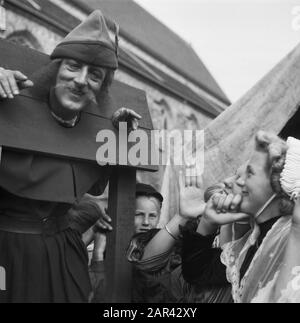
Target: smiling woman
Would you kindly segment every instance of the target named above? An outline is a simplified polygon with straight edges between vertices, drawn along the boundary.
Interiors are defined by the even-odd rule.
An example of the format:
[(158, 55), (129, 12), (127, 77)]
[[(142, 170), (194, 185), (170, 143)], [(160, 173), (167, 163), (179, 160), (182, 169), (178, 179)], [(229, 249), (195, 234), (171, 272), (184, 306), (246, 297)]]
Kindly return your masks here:
[[(256, 137), (256, 146), (251, 159), (244, 171), (239, 172), (236, 182), (242, 192), (242, 196), (219, 194), (214, 195), (208, 203), (204, 212), (197, 230), (198, 234), (183, 232), (183, 276), (187, 282), (202, 289), (211, 286), (219, 286), (229, 281), (232, 286), (232, 295), (235, 302), (248, 302), (257, 301), (256, 295), (263, 291), (259, 299), (268, 302), (273, 300), (278, 301), (283, 290), (298, 274), (297, 267), (300, 263), (297, 251), (300, 245), (299, 238), (299, 225), (297, 212), (293, 198), (295, 189), (299, 194), (299, 169), (293, 168), (289, 173), (293, 179), (292, 192), (287, 192), (282, 185), (283, 172), (287, 163), (287, 157), (295, 145), (300, 147), (298, 141), (289, 139), (290, 146), (274, 134), (259, 132)], [(236, 222), (244, 218), (249, 218), (253, 228), (241, 238), (225, 244), (222, 249), (212, 249), (212, 244), (218, 227), (225, 224)], [(291, 300), (300, 299), (299, 289), (296, 294), (290, 292)], [(274, 297), (270, 291), (270, 283), (277, 291)], [(238, 203), (241, 213), (233, 212)], [(295, 149), (299, 164), (299, 148)], [(295, 152), (291, 158), (295, 161)], [(276, 281), (279, 272), (280, 280)], [(265, 289), (269, 292), (268, 296)]]
[(0, 267), (0, 292), (3, 291), (7, 290), (6, 289), (6, 272), (4, 268), (2, 267)]

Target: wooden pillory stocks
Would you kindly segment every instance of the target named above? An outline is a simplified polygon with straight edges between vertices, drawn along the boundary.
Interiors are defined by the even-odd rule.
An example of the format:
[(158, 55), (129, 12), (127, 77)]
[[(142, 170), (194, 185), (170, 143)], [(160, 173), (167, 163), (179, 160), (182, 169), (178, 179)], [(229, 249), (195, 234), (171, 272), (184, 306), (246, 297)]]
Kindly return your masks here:
[[(103, 98), (100, 108), (96, 106), (91, 106), (82, 113), (80, 123), (73, 128), (65, 128), (57, 124), (51, 116), (46, 102), (33, 95), (34, 91), (25, 90), (13, 100), (3, 100), (0, 104), (0, 147), (33, 152), (38, 154), (78, 160), (88, 163), (96, 163), (96, 153), (100, 145), (95, 141), (99, 130), (108, 129), (114, 131), (118, 139), (118, 132), (113, 128), (111, 118), (112, 114), (121, 107), (131, 108), (141, 115), (140, 128), (144, 130), (149, 134), (153, 127), (147, 104), (146, 96), (144, 92), (121, 83), (114, 80), (109, 96)], [(108, 237), (108, 242), (106, 263), (107, 281), (107, 302), (129, 302), (131, 286), (131, 267), (125, 256), (126, 248), (133, 233), (135, 208), (135, 195), (136, 173), (137, 169), (148, 171), (156, 171), (157, 167), (145, 166), (138, 167), (130, 166), (121, 166), (117, 163), (113, 168), (113, 174), (110, 179), (108, 208), (115, 230)], [(47, 65), (50, 61), (49, 57), (36, 51), (0, 40), (0, 66), (9, 69), (21, 71), (30, 78), (35, 73)]]

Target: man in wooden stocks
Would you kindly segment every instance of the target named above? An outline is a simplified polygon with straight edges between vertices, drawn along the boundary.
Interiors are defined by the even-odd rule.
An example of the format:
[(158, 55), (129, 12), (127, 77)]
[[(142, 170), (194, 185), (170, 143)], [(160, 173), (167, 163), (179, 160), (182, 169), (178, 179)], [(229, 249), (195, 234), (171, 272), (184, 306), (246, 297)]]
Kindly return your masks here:
[[(87, 302), (91, 290), (88, 271), (86, 250), (77, 231), (70, 228), (66, 214), (71, 205), (88, 192), (100, 195), (106, 187), (110, 174), (109, 168), (73, 160), (61, 159), (25, 152), (19, 152), (3, 149), (0, 167), (0, 266), (6, 270), (6, 291), (0, 293), (0, 302)], [(22, 89), (30, 87), (40, 92), (47, 88), (46, 99), (53, 122), (56, 122), (63, 127), (76, 127), (80, 122), (80, 114), (92, 101), (101, 107), (100, 94), (107, 90), (112, 81), (114, 73), (118, 66), (117, 43), (111, 41), (104, 17), (100, 11), (95, 11), (81, 24), (70, 33), (55, 49), (51, 56), (52, 61), (41, 75), (40, 80), (33, 79), (35, 84), (20, 72), (0, 69), (0, 100), (12, 99), (19, 94)], [(114, 117), (114, 124), (126, 120), (132, 129), (137, 128), (140, 116), (130, 109), (122, 108)]]

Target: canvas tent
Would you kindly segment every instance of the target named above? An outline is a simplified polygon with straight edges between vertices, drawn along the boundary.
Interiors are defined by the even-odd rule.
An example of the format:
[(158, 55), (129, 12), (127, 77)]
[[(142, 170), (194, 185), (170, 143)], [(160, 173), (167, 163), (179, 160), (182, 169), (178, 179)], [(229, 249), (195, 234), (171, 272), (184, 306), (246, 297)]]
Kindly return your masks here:
[[(203, 179), (203, 190), (213, 184), (233, 174), (237, 168), (249, 159), (253, 147), (255, 134), (260, 130), (270, 131), (280, 134), (284, 128), (284, 134), (288, 136), (290, 126), (293, 130), (292, 135), (300, 131), (299, 109), (300, 101), (300, 44), (278, 64), (261, 80), (237, 102), (231, 106), (210, 124), (205, 130), (205, 159)], [(168, 166), (165, 173), (162, 188), (162, 192), (166, 202), (163, 209), (162, 220), (162, 224), (168, 221), (168, 219), (178, 212), (178, 189), (177, 185), (178, 171), (176, 167)], [(198, 197), (200, 201), (202, 197)]]

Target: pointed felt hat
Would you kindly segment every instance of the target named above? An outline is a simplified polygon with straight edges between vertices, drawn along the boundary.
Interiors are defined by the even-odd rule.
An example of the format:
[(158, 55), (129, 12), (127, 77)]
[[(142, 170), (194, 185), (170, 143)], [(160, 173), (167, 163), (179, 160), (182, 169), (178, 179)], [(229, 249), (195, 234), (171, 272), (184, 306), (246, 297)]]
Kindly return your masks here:
[(65, 38), (55, 49), (51, 55), (51, 59), (60, 59), (67, 58), (79, 60), (92, 65), (114, 69), (118, 69), (117, 45), (118, 47), (117, 40), (115, 45), (110, 38), (108, 28), (106, 24), (104, 16), (100, 10), (95, 10), (86, 20), (68, 34)]

